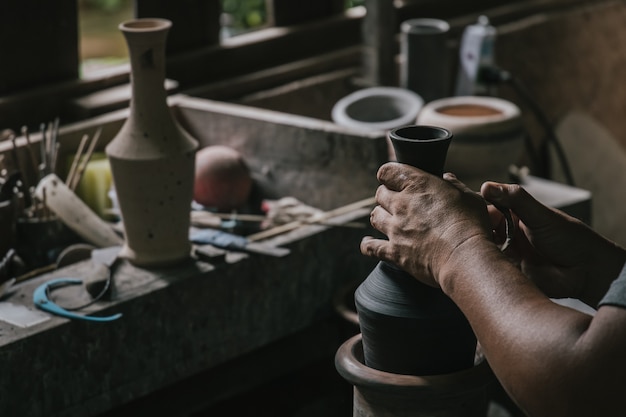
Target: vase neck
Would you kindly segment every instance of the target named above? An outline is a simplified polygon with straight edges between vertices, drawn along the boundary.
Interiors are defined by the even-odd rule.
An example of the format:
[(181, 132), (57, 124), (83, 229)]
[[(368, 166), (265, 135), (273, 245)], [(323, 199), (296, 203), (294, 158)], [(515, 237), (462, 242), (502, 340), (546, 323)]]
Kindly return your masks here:
[(165, 44), (168, 32), (169, 26), (160, 25), (153, 28), (129, 29), (121, 28), (128, 46), (131, 69), (131, 84), (132, 88), (131, 113), (140, 109), (153, 113), (151, 114), (167, 111), (165, 83)]
[(131, 53), (131, 81), (132, 89), (131, 112), (141, 109), (150, 111), (153, 115), (155, 111), (164, 111), (167, 109), (166, 98), (167, 97), (164, 84), (165, 80), (165, 71), (163, 63), (164, 57), (158, 57), (165, 54), (156, 50), (159, 48), (152, 48), (137, 54)]

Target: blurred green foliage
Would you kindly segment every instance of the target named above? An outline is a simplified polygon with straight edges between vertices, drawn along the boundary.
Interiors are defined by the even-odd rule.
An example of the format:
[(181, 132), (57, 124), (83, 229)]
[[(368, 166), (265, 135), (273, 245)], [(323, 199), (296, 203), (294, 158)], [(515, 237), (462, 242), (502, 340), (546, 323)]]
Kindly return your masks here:
[(222, 0), (222, 6), (223, 12), (230, 16), (229, 25), (236, 29), (243, 29), (254, 28), (263, 25), (266, 21), (266, 9), (264, 0)]
[(110, 13), (115, 12), (121, 9), (126, 6), (128, 2), (133, 0), (80, 0), (80, 6), (84, 8), (88, 8), (101, 11)]
[(365, 1), (366, 0), (346, 0), (345, 5), (346, 9), (348, 8), (360, 6), (364, 5)]
[[(266, 21), (266, 13), (265, 0), (222, 0), (222, 4), (223, 12), (230, 16), (229, 25), (235, 29), (248, 29), (257, 27), (263, 25)], [(345, 9), (353, 7), (364, 5), (365, 0), (345, 0)], [(108, 1), (106, 0), (98, 0), (101, 1)], [(293, 0), (296, 1), (303, 1), (301, 0)], [(315, 0), (307, 0), (310, 1), (317, 1)]]
[[(265, 0), (221, 0), (223, 13), (228, 17), (225, 20), (224, 24), (234, 31), (240, 31), (248, 29), (257, 28), (265, 24), (267, 20), (267, 14)], [(79, 0), (82, 7), (109, 13), (115, 12), (127, 6), (133, 0)], [(364, 5), (365, 0), (345, 0), (345, 9), (349, 8)], [(297, 2), (303, 0), (293, 0)], [(307, 0), (311, 2), (317, 0)]]

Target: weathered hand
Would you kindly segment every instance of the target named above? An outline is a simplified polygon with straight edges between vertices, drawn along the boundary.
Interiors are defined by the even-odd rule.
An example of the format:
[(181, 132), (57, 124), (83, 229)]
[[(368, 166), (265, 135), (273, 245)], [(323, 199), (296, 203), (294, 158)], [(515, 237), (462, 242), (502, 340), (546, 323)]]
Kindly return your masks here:
[(388, 240), (376, 239), (369, 237), (364, 238), (361, 244), (361, 253), (393, 263), (429, 285), (437, 285), (439, 270), (458, 247), (480, 240), (492, 242), (492, 231), (484, 200), (461, 183), (451, 174), (445, 174), (443, 180), (411, 166), (398, 163), (387, 163), (378, 170), (379, 187), (376, 194), (376, 199), (379, 205), (371, 212), (370, 221), (373, 226), (387, 236)]
[[(593, 305), (611, 280), (615, 278), (625, 259), (625, 252), (578, 220), (562, 212), (545, 206), (532, 197), (520, 185), (486, 182), (481, 188), (481, 193), (486, 200), (512, 209), (518, 225), (512, 248), (506, 253), (516, 259), (525, 274), (547, 295), (554, 298), (568, 297), (579, 298)], [(501, 231), (502, 215), (494, 208), (489, 209), (495, 231)], [(600, 287), (600, 282), (606, 282)]]

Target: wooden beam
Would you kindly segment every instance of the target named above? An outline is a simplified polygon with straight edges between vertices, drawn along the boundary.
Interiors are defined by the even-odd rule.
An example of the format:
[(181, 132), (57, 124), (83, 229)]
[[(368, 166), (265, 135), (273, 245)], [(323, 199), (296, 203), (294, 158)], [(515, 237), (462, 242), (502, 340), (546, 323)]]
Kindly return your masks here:
[(398, 24), (396, 20), (396, 11), (393, 2), (389, 0), (365, 0), (365, 6), (367, 10), (362, 27), (362, 36), (364, 45), (363, 52), (363, 80), (366, 85), (397, 85), (397, 79), (395, 59), (395, 55), (397, 48), (395, 36), (398, 31)]
[(167, 69), (167, 76), (180, 82), (181, 90), (191, 86), (250, 73), (299, 60), (357, 45), (361, 42), (360, 29), (362, 13), (352, 12), (342, 14), (321, 20), (286, 28), (270, 28), (241, 35), (224, 40), (220, 46), (201, 49), (168, 58)]
[(342, 13), (345, 9), (345, 4), (344, 0), (326, 0), (304, 1), (282, 0), (266, 0), (268, 20), (269, 26), (288, 26), (325, 18)]
[(219, 44), (220, 38), (220, 28), (221, 2), (217, 0), (179, 0), (175, 2), (166, 0), (135, 0), (135, 17), (156, 17), (165, 18), (172, 21), (172, 27), (168, 36), (166, 53), (169, 55), (185, 51)]
[(0, 4), (0, 14), (3, 18), (0, 27), (0, 49), (1, 53), (0, 76), (0, 95), (55, 82), (66, 81), (78, 78), (79, 69), (77, 0), (59, 0), (52, 2), (41, 2), (33, 0), (2, 0)]

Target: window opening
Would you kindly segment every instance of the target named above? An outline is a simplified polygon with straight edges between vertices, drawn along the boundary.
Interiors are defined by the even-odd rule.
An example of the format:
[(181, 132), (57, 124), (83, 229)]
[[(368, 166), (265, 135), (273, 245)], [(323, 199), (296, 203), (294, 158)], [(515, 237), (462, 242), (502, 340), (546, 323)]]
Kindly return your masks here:
[(267, 23), (267, 12), (265, 0), (222, 0), (222, 13), (220, 21), (221, 27), (221, 38), (224, 39), (241, 34), (266, 27)]
[(345, 8), (347, 9), (355, 7), (364, 6), (365, 4), (365, 0), (346, 0), (345, 4)]
[(123, 36), (118, 28), (119, 23), (132, 19), (134, 15), (133, 0), (79, 0), (79, 19), (81, 78), (84, 78), (100, 70), (128, 62), (128, 51)]

